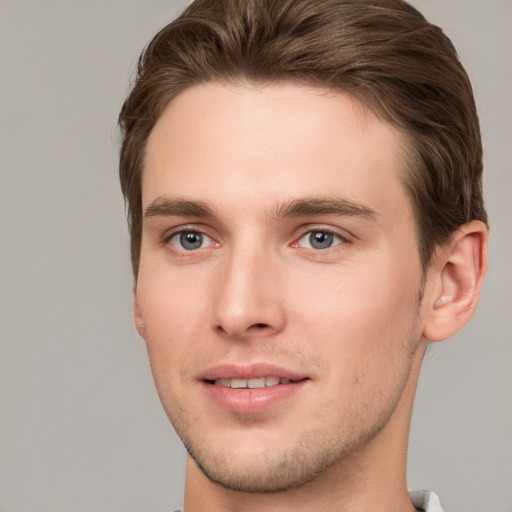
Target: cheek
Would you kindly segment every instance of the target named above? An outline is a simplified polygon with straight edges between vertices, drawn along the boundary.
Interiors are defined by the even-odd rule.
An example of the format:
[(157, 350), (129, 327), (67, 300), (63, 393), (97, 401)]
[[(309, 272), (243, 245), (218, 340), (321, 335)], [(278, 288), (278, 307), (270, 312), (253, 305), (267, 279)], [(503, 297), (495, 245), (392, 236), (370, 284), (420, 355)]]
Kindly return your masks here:
[(152, 273), (148, 275), (142, 271), (139, 275), (137, 287), (137, 297), (145, 328), (144, 337), (154, 382), (161, 402), (170, 419), (180, 415), (186, 407), (183, 377), (187, 363), (187, 353), (190, 353), (194, 340), (200, 339), (199, 333), (192, 333), (195, 329), (192, 319), (196, 311), (192, 306), (193, 298), (181, 286), (177, 286), (159, 272)]
[(193, 327), (205, 304), (206, 290), (198, 284), (203, 281), (178, 270), (171, 272), (164, 267), (148, 270), (141, 268), (137, 284), (137, 298), (146, 328), (152, 330), (155, 335), (169, 337), (179, 336), (180, 331)]
[(204, 314), (205, 305), (204, 301), (205, 293), (178, 275), (169, 275), (162, 271), (154, 271), (149, 272), (141, 268), (137, 284), (137, 300), (145, 328), (144, 336), (155, 381), (157, 385), (164, 380), (173, 381), (178, 377), (176, 369), (183, 368), (182, 361), (195, 343), (199, 343), (204, 337), (200, 332), (207, 324)]
[(362, 271), (355, 268), (345, 269), (336, 276), (323, 280), (323, 286), (319, 287), (310, 283), (304, 283), (303, 292), (296, 299), (297, 320), (308, 332), (308, 337), (317, 345), (323, 345), (321, 350), (332, 354), (333, 359), (344, 362), (348, 366), (380, 366), (383, 361), (391, 361), (395, 353), (409, 348), (409, 342), (414, 344), (415, 335), (418, 318), (418, 298), (421, 282), (421, 275), (412, 268), (403, 267), (401, 272), (397, 271), (394, 263), (386, 265), (381, 261), (380, 265), (376, 262)]
[[(315, 310), (310, 312), (309, 323), (305, 327), (308, 331), (308, 336), (325, 363), (325, 382), (327, 387), (336, 390), (335, 395), (325, 394), (332, 398), (327, 407), (334, 409), (333, 415), (346, 415), (348, 408), (357, 416), (363, 407), (371, 407), (376, 416), (389, 412), (399, 398), (410, 372), (414, 354), (421, 340), (421, 332), (419, 328), (418, 307), (419, 282), (406, 279), (398, 283), (393, 279), (377, 281), (375, 275), (364, 279), (344, 279), (341, 286), (334, 287), (309, 304), (315, 304)], [(366, 412), (359, 419), (353, 418), (354, 423), (366, 417)], [(372, 418), (368, 417), (363, 421), (371, 423)]]

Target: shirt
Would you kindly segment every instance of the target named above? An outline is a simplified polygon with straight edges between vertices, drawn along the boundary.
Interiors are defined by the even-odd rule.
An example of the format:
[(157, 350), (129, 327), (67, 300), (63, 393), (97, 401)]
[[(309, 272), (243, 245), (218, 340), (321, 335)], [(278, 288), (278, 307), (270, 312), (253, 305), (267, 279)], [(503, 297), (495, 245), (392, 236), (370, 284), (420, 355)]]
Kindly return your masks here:
[(411, 501), (415, 507), (426, 512), (443, 512), (443, 510), (439, 498), (436, 493), (432, 491), (424, 490), (414, 490), (409, 492), (409, 494)]

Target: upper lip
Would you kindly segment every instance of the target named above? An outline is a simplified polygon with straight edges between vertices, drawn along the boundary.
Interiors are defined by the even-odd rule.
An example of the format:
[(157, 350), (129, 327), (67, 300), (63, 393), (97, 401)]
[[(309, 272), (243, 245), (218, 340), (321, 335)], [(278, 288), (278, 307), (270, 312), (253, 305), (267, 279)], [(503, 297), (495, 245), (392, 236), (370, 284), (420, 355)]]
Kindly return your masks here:
[(200, 380), (207, 381), (214, 381), (218, 379), (249, 379), (261, 377), (277, 377), (294, 381), (302, 380), (309, 377), (307, 375), (278, 365), (266, 363), (255, 363), (251, 364), (222, 364), (216, 365), (206, 371), (200, 376)]

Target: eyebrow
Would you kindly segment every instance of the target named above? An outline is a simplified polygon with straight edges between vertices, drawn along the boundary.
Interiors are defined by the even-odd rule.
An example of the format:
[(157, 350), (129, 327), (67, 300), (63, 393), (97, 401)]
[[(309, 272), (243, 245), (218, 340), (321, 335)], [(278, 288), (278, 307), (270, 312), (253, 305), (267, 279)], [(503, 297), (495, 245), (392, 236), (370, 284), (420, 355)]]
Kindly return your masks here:
[(165, 197), (159, 197), (148, 206), (144, 211), (144, 218), (174, 216), (189, 216), (203, 218), (212, 218), (216, 216), (212, 208), (202, 201), (193, 201), (179, 198)]
[[(326, 215), (345, 216), (358, 216), (377, 221), (378, 215), (375, 210), (366, 205), (336, 196), (314, 197), (294, 199), (277, 204), (270, 212), (270, 218), (279, 219), (289, 217), (301, 217)], [(217, 216), (213, 208), (204, 202), (173, 197), (159, 197), (150, 204), (144, 211), (144, 218), (175, 216), (206, 218), (216, 218)]]
[(377, 222), (378, 216), (376, 211), (369, 206), (340, 197), (334, 196), (318, 197), (295, 199), (277, 205), (271, 215), (276, 218), (293, 217), (330, 215), (341, 216), (359, 216), (364, 217)]

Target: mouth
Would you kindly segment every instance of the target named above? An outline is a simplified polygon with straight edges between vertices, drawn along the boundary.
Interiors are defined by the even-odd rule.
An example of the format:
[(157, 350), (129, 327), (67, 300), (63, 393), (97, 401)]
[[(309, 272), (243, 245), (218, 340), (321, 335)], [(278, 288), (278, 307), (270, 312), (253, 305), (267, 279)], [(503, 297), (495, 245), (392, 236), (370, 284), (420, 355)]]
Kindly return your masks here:
[(248, 379), (235, 378), (233, 379), (222, 378), (213, 380), (205, 380), (206, 383), (234, 389), (255, 389), (275, 386), (299, 382), (302, 380), (306, 380), (307, 378), (295, 380), (273, 376), (269, 376), (265, 377), (256, 377)]
[(310, 377), (280, 366), (262, 363), (247, 365), (240, 365), (224, 364), (216, 366), (202, 375), (200, 379), (207, 397), (223, 410), (245, 416), (264, 413), (281, 403), (289, 403), (295, 397), (301, 396), (301, 391), (310, 386)]

